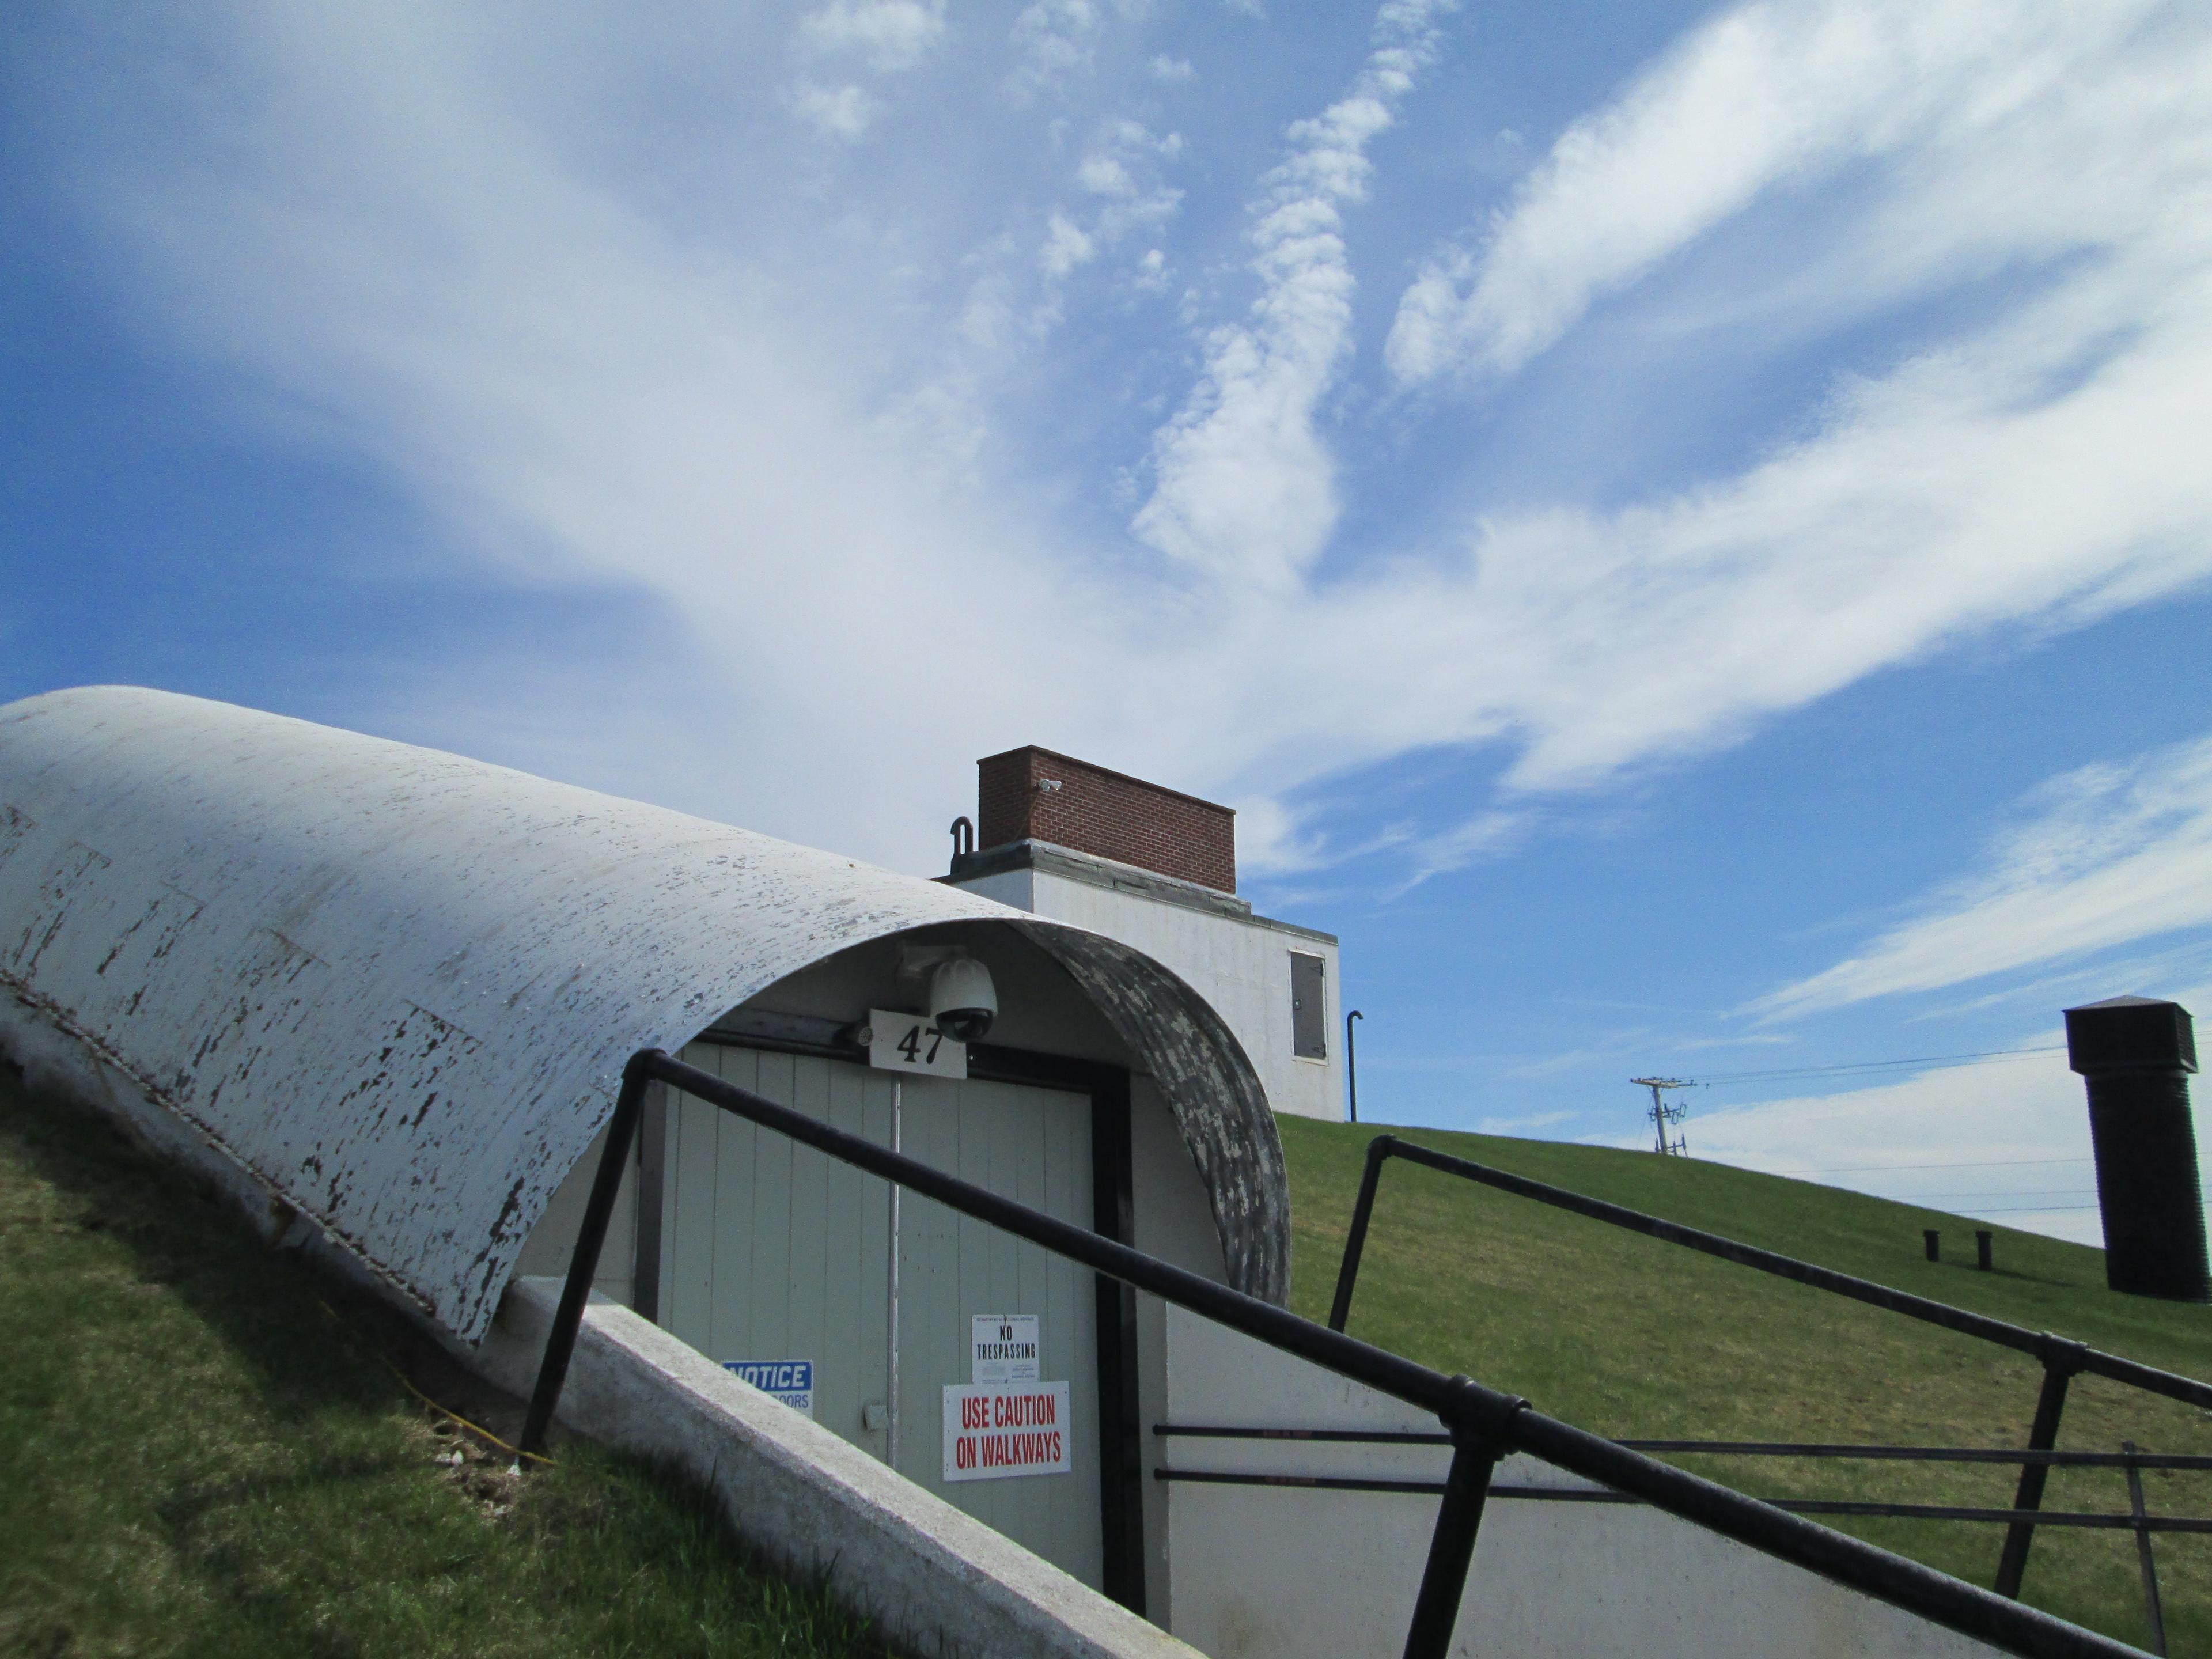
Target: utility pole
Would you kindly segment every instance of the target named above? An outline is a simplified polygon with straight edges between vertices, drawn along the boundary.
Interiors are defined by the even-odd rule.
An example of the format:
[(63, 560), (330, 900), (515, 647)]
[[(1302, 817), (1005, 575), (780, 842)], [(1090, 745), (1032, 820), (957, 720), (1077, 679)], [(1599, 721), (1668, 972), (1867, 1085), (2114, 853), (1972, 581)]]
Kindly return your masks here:
[(1667, 1104), (1662, 1091), (1695, 1086), (1691, 1080), (1655, 1077), (1632, 1078), (1631, 1083), (1650, 1089), (1653, 1103), (1647, 1115), (1655, 1124), (1655, 1152), (1662, 1155), (1686, 1153), (1686, 1137), (1678, 1135), (1670, 1141), (1667, 1132), (1670, 1125), (1680, 1125), (1686, 1113), (1686, 1106)]

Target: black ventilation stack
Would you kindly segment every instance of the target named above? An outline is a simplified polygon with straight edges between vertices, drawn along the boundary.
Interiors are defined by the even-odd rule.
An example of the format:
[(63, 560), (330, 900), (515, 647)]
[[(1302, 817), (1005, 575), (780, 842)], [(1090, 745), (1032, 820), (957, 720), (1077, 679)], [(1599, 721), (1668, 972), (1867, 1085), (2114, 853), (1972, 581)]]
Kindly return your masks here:
[(2124, 995), (2065, 1012), (2069, 1066), (2085, 1078), (2106, 1248), (2107, 1284), (2114, 1291), (2186, 1302), (2212, 1302), (2212, 1282), (2187, 1078), (2198, 1069), (2191, 1015), (2176, 1003)]

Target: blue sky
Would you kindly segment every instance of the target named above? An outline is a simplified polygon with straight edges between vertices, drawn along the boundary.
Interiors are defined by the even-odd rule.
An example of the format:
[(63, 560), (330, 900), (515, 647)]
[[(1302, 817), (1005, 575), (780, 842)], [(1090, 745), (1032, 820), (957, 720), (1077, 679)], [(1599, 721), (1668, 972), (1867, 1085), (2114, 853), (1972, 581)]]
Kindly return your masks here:
[(1692, 1149), (2094, 1238), (2080, 1091), (2055, 1054), (1838, 1073), (1828, 1065), (2050, 1047), (2063, 1005), (2131, 990), (2212, 1006), (2212, 15), (2188, 4), (1775, 0), (1745, 6), (1387, 4), (1376, 10), (1182, 0), (830, 0), (778, 9), (676, 4), (635, 15), (392, 4), (349, 15), (216, 3), (162, 15), (35, 5), (0, 21), (5, 695), (102, 680), (157, 684), (441, 745), (933, 873), (981, 754), (1035, 740), (1237, 805), (1247, 892), (1265, 908), (1340, 933), (1361, 1026), (1363, 1104), (1375, 1118), (1633, 1142), (1641, 1072), (1692, 1078)]

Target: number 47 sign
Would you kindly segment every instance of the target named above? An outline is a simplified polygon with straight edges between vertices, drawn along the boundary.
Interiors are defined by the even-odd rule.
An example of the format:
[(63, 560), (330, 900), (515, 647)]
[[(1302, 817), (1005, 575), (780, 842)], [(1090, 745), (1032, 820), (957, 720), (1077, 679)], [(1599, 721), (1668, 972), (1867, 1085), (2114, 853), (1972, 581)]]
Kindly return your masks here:
[(944, 1036), (926, 1016), (871, 1009), (868, 1019), (868, 1055), (870, 1066), (962, 1079), (968, 1076), (966, 1044)]

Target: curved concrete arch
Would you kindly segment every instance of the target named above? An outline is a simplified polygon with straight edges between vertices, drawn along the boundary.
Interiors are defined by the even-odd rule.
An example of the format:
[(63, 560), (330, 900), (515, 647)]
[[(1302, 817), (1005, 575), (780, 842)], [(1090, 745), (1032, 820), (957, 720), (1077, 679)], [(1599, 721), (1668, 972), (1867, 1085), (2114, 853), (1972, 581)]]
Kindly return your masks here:
[(1279, 1303), (1289, 1284), (1288, 1197), (1279, 1140), (1254, 1068), (1218, 1017), (1176, 976), (1128, 946), (940, 885), (718, 823), (457, 757), (216, 702), (135, 688), (98, 687), (51, 693), (0, 708), (0, 985), (94, 1051), (464, 1339), (482, 1337), (532, 1225), (609, 1115), (626, 1056), (647, 1045), (677, 1050), (719, 1017), (787, 975), (849, 946), (919, 927), (975, 921), (1016, 928), (1059, 960), (1161, 1088), (1206, 1185), (1232, 1285)]

